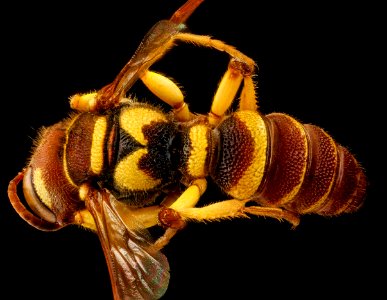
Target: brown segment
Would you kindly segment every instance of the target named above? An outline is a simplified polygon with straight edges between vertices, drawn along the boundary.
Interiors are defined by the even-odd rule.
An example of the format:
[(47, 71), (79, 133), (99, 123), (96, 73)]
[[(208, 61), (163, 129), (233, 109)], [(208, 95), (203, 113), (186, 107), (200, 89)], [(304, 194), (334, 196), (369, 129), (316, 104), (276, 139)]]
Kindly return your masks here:
[(107, 163), (108, 167), (112, 167), (115, 162), (116, 164), (117, 155), (117, 151), (118, 145), (117, 140), (118, 132), (117, 128), (118, 126), (115, 121), (111, 122), (112, 126), (108, 135), (108, 136), (106, 144), (107, 158)]
[(332, 191), (327, 200), (324, 206), (319, 209), (317, 213), (324, 215), (335, 215), (344, 212), (351, 212), (357, 210), (362, 205), (366, 188), (366, 179), (363, 171), (351, 153), (345, 148), (340, 145), (337, 145), (338, 151), (339, 163), (335, 182)]
[(231, 116), (221, 123), (218, 129), (219, 131), (219, 145), (220, 149), (217, 164), (212, 176), (214, 180), (220, 187), (226, 191), (238, 183), (244, 172), (251, 164), (254, 156), (254, 141), (246, 125), (237, 118), (233, 116)]
[(368, 183), (368, 182), (363, 170), (361, 169), (359, 165), (357, 165), (357, 171), (358, 169), (357, 178), (357, 186), (356, 190), (352, 196), (352, 200), (350, 202), (349, 200), (349, 205), (347, 206), (343, 212), (348, 213), (354, 212), (358, 210), (363, 204), (366, 194), (366, 190)]
[(300, 213), (309, 213), (316, 212), (326, 198), (327, 194), (331, 189), (338, 163), (336, 146), (332, 138), (320, 128), (316, 126), (306, 124), (304, 127), (308, 135), (310, 152), (309, 159), (309, 166), (306, 172), (303, 184), (299, 192), (293, 200), (288, 206), (291, 210)]
[(77, 185), (81, 183), (89, 176), (90, 162), (90, 155), (93, 133), (95, 122), (94, 117), (91, 113), (86, 113), (80, 115), (74, 122), (68, 132), (66, 147), (66, 162), (67, 166), (68, 174), (73, 182)]
[(264, 185), (259, 197), (262, 201), (261, 202), (271, 206), (276, 206), (290, 200), (287, 196), (296, 189), (301, 183), (303, 179), (307, 162), (307, 150), (308, 146), (305, 134), (300, 125), (297, 127), (297, 121), (287, 115), (279, 113), (267, 115), (267, 123), (270, 134), (270, 152)]

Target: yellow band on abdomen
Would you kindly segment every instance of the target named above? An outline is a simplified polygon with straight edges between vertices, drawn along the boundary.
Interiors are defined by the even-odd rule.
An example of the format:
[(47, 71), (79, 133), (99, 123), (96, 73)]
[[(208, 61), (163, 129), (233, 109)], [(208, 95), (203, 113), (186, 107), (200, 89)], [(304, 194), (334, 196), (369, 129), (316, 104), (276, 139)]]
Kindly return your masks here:
[(195, 178), (204, 178), (207, 174), (206, 161), (208, 153), (208, 145), (209, 127), (205, 125), (201, 124), (202, 125), (197, 125), (190, 128), (189, 139), (191, 144), (191, 148), (189, 157), (188, 162), (188, 169), (189, 175)]
[(227, 192), (232, 196), (238, 199), (246, 199), (252, 197), (257, 190), (261, 183), (264, 174), (267, 158), (266, 160), (267, 144), (267, 130), (264, 121), (260, 115), (253, 111), (242, 111), (235, 113), (235, 117), (244, 123), (253, 140), (254, 145), (252, 153), (248, 153), (245, 155), (251, 155), (251, 164), (244, 170), (243, 174), (237, 183), (230, 188)]

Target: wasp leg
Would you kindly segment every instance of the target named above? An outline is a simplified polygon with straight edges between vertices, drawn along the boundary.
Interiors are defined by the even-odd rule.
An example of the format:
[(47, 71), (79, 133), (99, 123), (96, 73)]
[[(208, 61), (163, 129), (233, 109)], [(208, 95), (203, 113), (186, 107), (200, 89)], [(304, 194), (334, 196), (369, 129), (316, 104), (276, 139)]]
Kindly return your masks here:
[(185, 227), (186, 221), (190, 220), (201, 221), (212, 221), (226, 218), (243, 217), (248, 217), (243, 211), (245, 203), (239, 200), (231, 200), (220, 202), (200, 208), (196, 208), (194, 207), (202, 195), (200, 186), (206, 185), (206, 182), (201, 182), (200, 181), (192, 185), (169, 207), (154, 206), (145, 208), (141, 208), (135, 211), (136, 219), (141, 220), (146, 227), (156, 225), (157, 219), (166, 230), (163, 235), (156, 240), (152, 247), (155, 252), (165, 247), (178, 231)]
[[(232, 57), (227, 70), (220, 83), (217, 91), (214, 97), (210, 115), (210, 123), (216, 125), (221, 119), (235, 98), (242, 81), (244, 81), (241, 98), (240, 109), (257, 110), (255, 87), (252, 77), (255, 68), (255, 64), (253, 60), (231, 46), (219, 40), (213, 39), (208, 36), (198, 35), (186, 33), (178, 33), (171, 39), (192, 43), (196, 45), (213, 48), (219, 51), (228, 53)], [(184, 97), (177, 85), (173, 81), (162, 75), (151, 71), (146, 71), (140, 78), (151, 91), (162, 100), (173, 107), (176, 115), (179, 120), (186, 121), (190, 120), (192, 116), (184, 100)]]
[(292, 227), (295, 228), (299, 225), (300, 221), (299, 215), (290, 211), (283, 209), (275, 207), (265, 207), (255, 206), (252, 206), (248, 207), (244, 207), (243, 212), (254, 215), (259, 216), (275, 218), (279, 220), (283, 219), (287, 221), (292, 224)]
[(218, 124), (222, 119), (226, 111), (228, 110), (236, 96), (236, 94), (241, 84), (243, 77), (241, 73), (236, 66), (235, 61), (231, 60), (228, 66), (227, 70), (223, 76), (219, 84), (216, 92), (214, 96), (209, 115), (209, 122), (214, 126)]
[(137, 221), (138, 221), (147, 228), (157, 225), (161, 225), (166, 229), (164, 234), (157, 239), (153, 246), (155, 250), (159, 250), (165, 246), (175, 234), (185, 226), (185, 222), (178, 213), (179, 210), (185, 208), (194, 207), (197, 203), (207, 187), (207, 183), (205, 179), (198, 179), (193, 181), (189, 187), (180, 195), (177, 195), (174, 191), (166, 197), (160, 206), (158, 205), (131, 210), (131, 215), (135, 216)]
[[(171, 209), (177, 211), (184, 208), (191, 207), (195, 206), (206, 189), (207, 183), (205, 179), (198, 179), (193, 181), (189, 187), (180, 195), (177, 195), (176, 192), (173, 192), (165, 198), (161, 205), (157, 205), (135, 209), (131, 209), (131, 214), (136, 216), (136, 217), (146, 228), (154, 226), (160, 223), (166, 228), (171, 227), (177, 227), (175, 226), (170, 226), (169, 223), (172, 223), (172, 216), (165, 214), (164, 218), (162, 211), (166, 209)], [(168, 217), (170, 221), (165, 221)]]
[[(233, 47), (219, 40), (213, 39), (210, 36), (198, 35), (187, 33), (176, 33), (170, 37), (170, 39), (166, 45), (172, 45), (175, 40), (192, 43), (196, 45), (213, 48), (219, 51), (228, 53), (232, 58), (227, 71), (221, 82), (218, 90), (214, 98), (210, 115), (210, 122), (216, 125), (229, 107), (234, 99), (243, 78), (244, 84), (241, 101), (241, 109), (256, 109), (256, 101), (254, 84), (251, 78), (255, 68), (255, 64), (253, 60)], [(173, 81), (162, 75), (151, 71), (147, 71), (145, 66), (143, 72), (137, 71), (138, 75), (142, 73), (141, 78), (148, 88), (159, 97), (174, 108), (178, 119), (184, 121), (190, 119), (191, 115), (185, 102), (181, 91)], [(126, 80), (130, 79), (134, 80), (133, 74), (130, 76), (124, 72), (120, 77), (117, 77), (118, 83), (114, 82), (97, 92), (93, 92), (84, 94), (75, 94), (70, 99), (70, 107), (81, 112), (91, 112), (99, 110), (104, 110), (117, 106), (123, 97), (118, 97), (118, 99), (106, 99), (99, 97), (102, 95), (121, 92), (131, 86), (132, 82), (128, 83), (126, 81), (118, 80), (122, 77)], [(170, 47), (167, 46), (157, 49), (161, 57), (168, 51)], [(140, 58), (143, 53), (141, 50), (138, 55)]]
[(155, 205), (146, 207), (136, 208), (132, 208), (131, 211), (131, 216), (135, 216), (136, 220), (140, 222), (145, 228), (149, 228), (159, 224), (159, 214), (161, 210), (165, 207), (168, 207), (179, 198), (180, 194), (176, 191), (172, 191), (166, 196), (160, 205)]
[[(176, 226), (176, 222), (173, 226), (177, 227), (167, 227), (163, 224), (165, 224), (164, 216), (167, 219), (166, 212), (176, 212), (173, 210), (169, 209), (164, 206), (155, 205), (153, 206), (131, 210), (131, 216), (135, 216), (136, 221), (140, 222), (145, 228), (152, 227), (161, 223), (165, 227), (165, 231), (163, 235), (158, 238), (152, 246), (153, 250), (157, 251), (160, 250), (169, 243), (169, 242), (176, 233), (185, 226), (185, 222), (181, 222), (180, 226)], [(164, 221), (160, 222), (160, 220), (161, 219)]]
[(186, 33), (179, 33), (174, 38), (174, 39), (192, 43), (198, 45), (213, 48), (219, 51), (228, 53), (232, 58), (228, 66), (228, 68), (221, 80), (216, 93), (214, 97), (209, 116), (209, 120), (212, 125), (217, 125), (231, 105), (240, 87), (243, 79), (244, 83), (241, 98), (240, 109), (257, 110), (257, 100), (255, 90), (255, 86), (252, 77), (255, 68), (255, 64), (253, 60), (233, 47), (219, 40), (212, 39), (211, 37)]
[(254, 82), (252, 76), (245, 76), (244, 79), (244, 83), (243, 88), (241, 92), (241, 96), (239, 104), (239, 110), (246, 110), (257, 111), (258, 109), (258, 103), (256, 91), (256, 87)]
[(185, 226), (185, 222), (178, 213), (180, 210), (184, 210), (186, 208), (191, 208), (195, 207), (203, 193), (204, 193), (207, 187), (207, 181), (204, 179), (195, 179), (190, 185), (172, 204), (167, 207), (165, 205), (159, 213), (158, 218), (161, 225), (167, 228), (181, 229)]
[(160, 249), (165, 246), (178, 231), (185, 227), (185, 221), (181, 217), (178, 212), (181, 209), (187, 208), (191, 208), (195, 206), (199, 200), (201, 196), (205, 191), (207, 187), (207, 181), (204, 179), (198, 179), (193, 181), (191, 185), (168, 207), (163, 207), (159, 212), (158, 217), (159, 221), (166, 229), (165, 234), (156, 241), (154, 245), (155, 249)]
[(93, 111), (95, 108), (97, 104), (97, 94), (96, 92), (92, 92), (90, 93), (80, 94), (76, 94), (70, 97), (70, 107), (75, 110), (77, 110), (81, 112), (86, 112)]
[(189, 207), (195, 207), (198, 202), (200, 198), (207, 188), (207, 183), (206, 179), (202, 178), (203, 179), (198, 179), (194, 180), (182, 194), (178, 197), (176, 201), (172, 203), (169, 207), (172, 209), (177, 210)]
[(177, 120), (182, 121), (188, 121), (192, 118), (192, 114), (191, 114), (187, 105), (184, 101), (184, 96), (181, 90), (174, 81), (167, 77), (159, 73), (147, 70), (140, 78), (150, 91), (163, 101), (172, 107), (174, 113)]
[(156, 240), (152, 247), (155, 251), (159, 251), (164, 247), (166, 246), (179, 230), (177, 229), (171, 228), (167, 228), (164, 234)]
[(212, 125), (217, 125), (221, 120), (226, 111), (229, 109), (243, 80), (243, 85), (241, 93), (241, 98), (239, 104), (239, 110), (250, 110), (257, 111), (258, 108), (257, 103), (257, 99), (255, 89), (255, 85), (252, 78), (252, 69), (246, 69), (246, 65), (240, 61), (233, 58), (230, 62), (227, 70), (220, 82), (214, 97), (209, 116), (209, 120)]
[(212, 221), (241, 217), (248, 217), (248, 214), (259, 216), (276, 218), (280, 220), (284, 219), (291, 223), (294, 229), (299, 223), (299, 216), (292, 212), (280, 208), (252, 206), (246, 207), (246, 204), (252, 200), (240, 200), (233, 199), (219, 202), (202, 207), (197, 208), (195, 207), (175, 209), (176, 211), (183, 220), (189, 220), (201, 222)]

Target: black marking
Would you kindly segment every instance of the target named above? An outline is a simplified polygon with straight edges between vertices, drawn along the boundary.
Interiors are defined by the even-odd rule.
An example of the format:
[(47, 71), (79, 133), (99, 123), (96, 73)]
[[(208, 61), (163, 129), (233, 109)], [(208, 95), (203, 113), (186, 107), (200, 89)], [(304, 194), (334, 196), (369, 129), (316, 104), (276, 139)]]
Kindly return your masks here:
[(219, 132), (219, 154), (214, 173), (211, 174), (213, 179), (220, 187), (226, 191), (234, 187), (243, 176), (246, 169), (251, 165), (254, 155), (254, 140), (249, 130), (244, 123), (235, 116), (231, 116), (221, 123), (218, 128)]
[(128, 155), (129, 155), (140, 148), (144, 148), (146, 147), (142, 145), (133, 137), (120, 128), (119, 131), (119, 149), (117, 155), (117, 161), (119, 161)]
[[(138, 142), (130, 135), (120, 128), (119, 133), (119, 148), (117, 162), (139, 149), (144, 147), (149, 152), (141, 158), (138, 164), (138, 168), (145, 172), (149, 176), (155, 179), (162, 179), (159, 185), (148, 190), (137, 190), (123, 189), (114, 184), (114, 168), (109, 172), (107, 172), (106, 177), (102, 179), (102, 185), (108, 188), (111, 193), (119, 200), (125, 202), (129, 205), (136, 207), (147, 205), (155, 201), (156, 197), (163, 191), (169, 188), (172, 184), (176, 182), (178, 174), (175, 162), (176, 158), (172, 157), (177, 153), (174, 147), (174, 140), (177, 133), (176, 125), (172, 122), (152, 122), (151, 124), (143, 126), (142, 130), (145, 138), (149, 142), (144, 146)], [(128, 172), (133, 172), (133, 170), (128, 170)]]
[(153, 122), (152, 124), (143, 126), (143, 132), (145, 137), (148, 141), (148, 154), (141, 159), (139, 163), (139, 168), (141, 169), (154, 179), (162, 179), (163, 182), (170, 182), (174, 177), (174, 171), (176, 167), (172, 165), (170, 149), (171, 147), (175, 131), (175, 127), (173, 123), (157, 122)]

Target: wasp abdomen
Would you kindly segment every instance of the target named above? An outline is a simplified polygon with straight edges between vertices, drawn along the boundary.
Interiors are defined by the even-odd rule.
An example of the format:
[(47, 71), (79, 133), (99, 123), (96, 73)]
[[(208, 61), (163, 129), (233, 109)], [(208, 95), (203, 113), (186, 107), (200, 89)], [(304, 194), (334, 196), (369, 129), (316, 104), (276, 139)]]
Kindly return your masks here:
[(292, 117), (281, 113), (275, 113), (264, 116), (256, 112), (248, 111), (240, 111), (226, 118), (217, 128), (219, 139), (217, 146), (217, 161), (210, 173), (215, 182), (228, 194), (237, 199), (253, 199), (265, 206), (276, 207), (281, 207), (300, 214), (313, 213), (324, 215), (334, 215), (355, 210), (361, 206), (365, 193), (366, 179), (362, 169), (352, 154), (345, 148), (335, 142), (332, 137), (319, 127), (307, 124), (302, 124)]
[(259, 197), (261, 202), (270, 206), (280, 206), (292, 211), (302, 214), (309, 213), (315, 213), (325, 215), (334, 215), (355, 210), (362, 204), (365, 192), (366, 180), (362, 169), (352, 154), (346, 149), (337, 143), (322, 129), (316, 126), (307, 124), (303, 125), (290, 116), (279, 113), (275, 113), (266, 116), (269, 132), (269, 139), (270, 151), (268, 151), (268, 162), (265, 175), (265, 179), (260, 189)]

